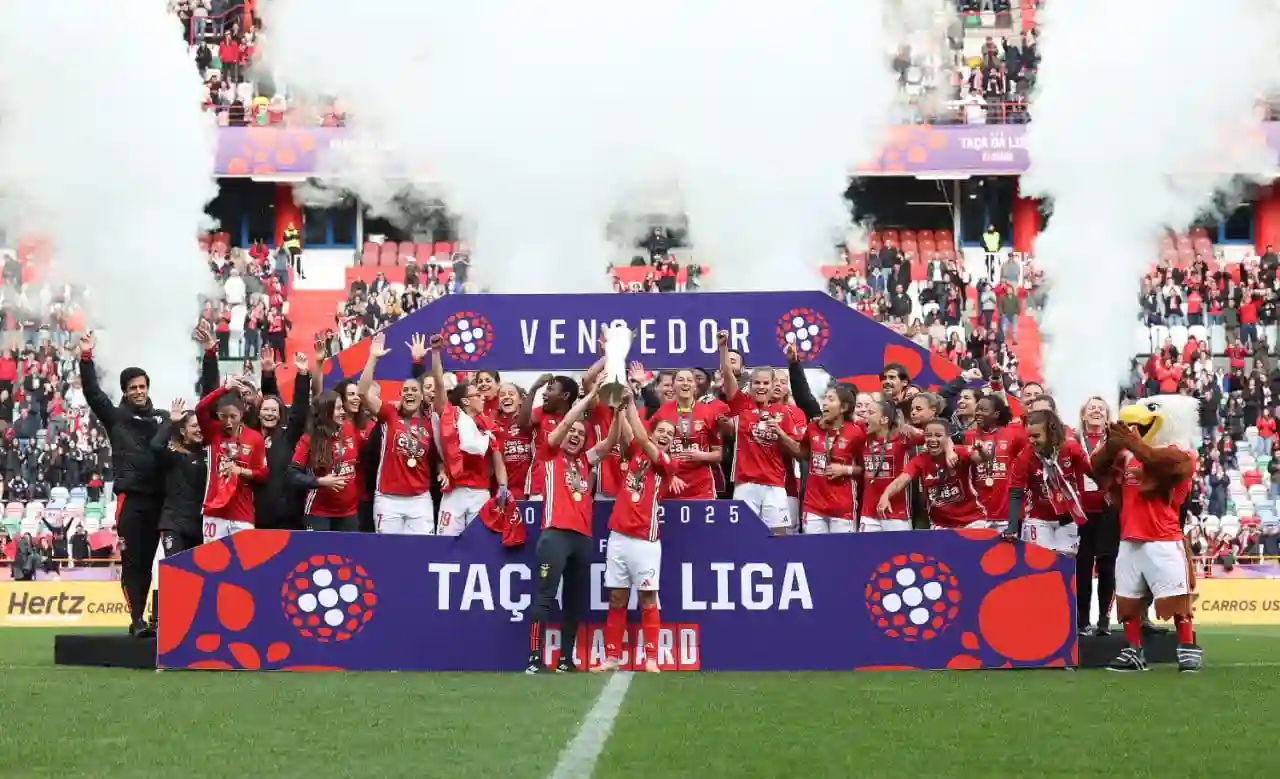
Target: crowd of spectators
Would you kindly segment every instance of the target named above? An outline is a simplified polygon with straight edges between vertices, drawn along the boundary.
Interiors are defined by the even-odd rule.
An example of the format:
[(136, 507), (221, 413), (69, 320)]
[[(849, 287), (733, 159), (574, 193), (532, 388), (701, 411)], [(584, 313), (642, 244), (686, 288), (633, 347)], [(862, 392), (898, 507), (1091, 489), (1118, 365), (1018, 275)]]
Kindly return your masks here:
[(221, 297), (204, 301), (197, 326), (215, 333), (219, 347), (219, 359), (257, 359), (264, 347), (272, 349), (278, 355), (285, 355), (285, 342), (289, 329), (286, 300), (289, 278), (290, 256), (283, 248), (272, 250), (259, 240), (246, 249), (229, 248), (224, 235), (213, 235), (201, 242), (207, 247), (210, 270), (220, 285)]

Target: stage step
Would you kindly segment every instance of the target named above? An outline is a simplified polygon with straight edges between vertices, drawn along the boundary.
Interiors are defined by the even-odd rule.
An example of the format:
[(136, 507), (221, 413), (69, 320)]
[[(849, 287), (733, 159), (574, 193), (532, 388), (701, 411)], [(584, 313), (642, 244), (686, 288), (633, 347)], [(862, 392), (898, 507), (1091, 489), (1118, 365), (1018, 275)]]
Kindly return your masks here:
[(54, 663), (60, 665), (156, 670), (157, 644), (156, 639), (139, 639), (122, 633), (113, 635), (93, 634), (68, 634), (55, 636)]
[[(1108, 636), (1083, 636), (1079, 638), (1079, 668), (1102, 668), (1109, 664), (1127, 644), (1118, 625), (1115, 633)], [(1171, 631), (1167, 633), (1151, 634), (1144, 636), (1144, 650), (1148, 665), (1177, 663), (1176, 652), (1178, 644), (1176, 634)]]

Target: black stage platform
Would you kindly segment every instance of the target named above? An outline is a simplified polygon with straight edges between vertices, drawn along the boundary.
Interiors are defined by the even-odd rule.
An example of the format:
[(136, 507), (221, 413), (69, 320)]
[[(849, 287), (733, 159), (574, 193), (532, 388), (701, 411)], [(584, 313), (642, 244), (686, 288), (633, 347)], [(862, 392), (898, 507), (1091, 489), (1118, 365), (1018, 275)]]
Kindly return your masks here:
[[(125, 635), (68, 634), (55, 637), (55, 664), (62, 665), (140, 669), (156, 670), (156, 639), (138, 639)], [(1126, 644), (1123, 635), (1118, 631), (1110, 636), (1084, 636), (1079, 638), (1079, 668), (1104, 668)], [(1171, 664), (1176, 662), (1177, 637), (1171, 632), (1144, 636), (1144, 647), (1148, 664)]]
[(58, 665), (86, 666), (156, 670), (157, 643), (155, 638), (137, 639), (122, 632), (118, 635), (86, 634), (56, 635), (54, 663)]
[[(1108, 636), (1083, 636), (1079, 638), (1079, 654), (1078, 659), (1080, 668), (1103, 668), (1112, 661), (1127, 644), (1118, 625), (1115, 632)], [(1143, 641), (1146, 660), (1149, 665), (1176, 663), (1176, 652), (1178, 641), (1175, 633), (1171, 631), (1166, 633), (1155, 633), (1144, 635)]]

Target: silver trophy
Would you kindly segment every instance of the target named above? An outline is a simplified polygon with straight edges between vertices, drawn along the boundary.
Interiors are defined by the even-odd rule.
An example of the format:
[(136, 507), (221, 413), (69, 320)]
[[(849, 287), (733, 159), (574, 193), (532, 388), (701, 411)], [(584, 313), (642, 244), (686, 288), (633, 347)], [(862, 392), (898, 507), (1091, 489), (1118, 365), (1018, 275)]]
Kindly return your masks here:
[(627, 359), (632, 342), (632, 332), (625, 323), (615, 323), (604, 330), (603, 336), (604, 342), (605, 364), (603, 372), (599, 379), (601, 383), (598, 397), (600, 401), (611, 407), (616, 408), (622, 405), (627, 394), (631, 392), (627, 375)]

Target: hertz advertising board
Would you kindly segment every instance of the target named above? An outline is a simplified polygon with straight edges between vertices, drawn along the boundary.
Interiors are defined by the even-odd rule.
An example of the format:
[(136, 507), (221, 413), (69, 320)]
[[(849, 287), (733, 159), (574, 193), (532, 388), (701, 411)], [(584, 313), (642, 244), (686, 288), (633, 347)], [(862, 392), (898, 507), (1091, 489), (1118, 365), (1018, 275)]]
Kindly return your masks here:
[(1198, 599), (1195, 605), (1195, 618), (1198, 625), (1280, 625), (1280, 579), (1273, 578), (1239, 579), (1201, 578), (1196, 583)]
[(36, 582), (0, 582), (0, 627), (128, 627), (129, 613), (119, 582), (40, 581)]

